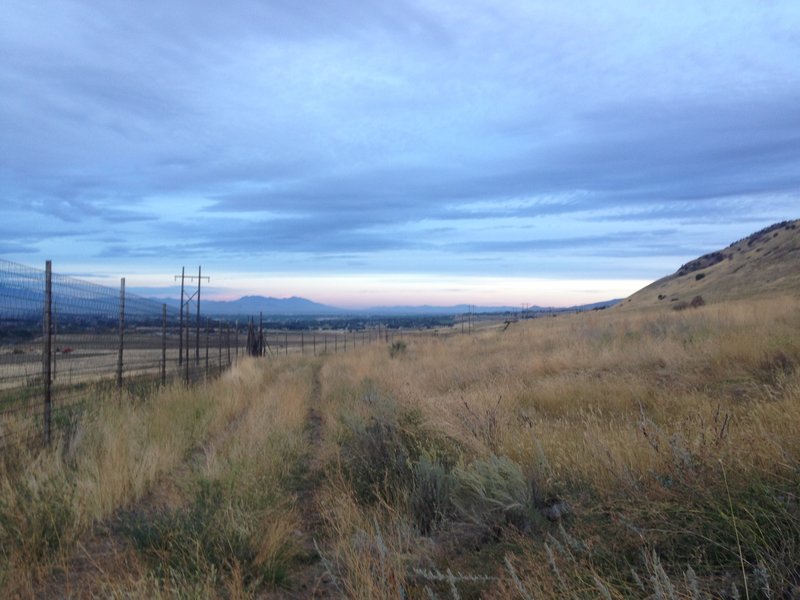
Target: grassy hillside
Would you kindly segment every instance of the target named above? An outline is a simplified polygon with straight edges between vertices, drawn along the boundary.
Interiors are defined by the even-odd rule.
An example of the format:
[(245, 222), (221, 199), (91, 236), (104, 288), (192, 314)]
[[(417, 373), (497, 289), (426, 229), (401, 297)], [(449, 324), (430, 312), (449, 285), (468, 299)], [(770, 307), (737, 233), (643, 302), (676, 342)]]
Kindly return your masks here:
[(705, 302), (717, 302), (725, 300), (758, 297), (768, 297), (777, 293), (800, 293), (800, 219), (775, 224), (734, 243), (722, 250), (705, 255), (682, 266), (673, 274), (659, 280), (637, 292), (619, 306), (624, 309), (657, 306), (681, 306), (689, 303), (697, 296), (702, 296)]
[(0, 472), (0, 582), (7, 596), (305, 598), (795, 598), (800, 588), (800, 299), (789, 296), (705, 305), (693, 311), (604, 311), (530, 320), (472, 335), (431, 336), (324, 357), (287, 357), (277, 361), (248, 361), (207, 389), (170, 389), (151, 401), (135, 405), (108, 404), (49, 452), (5, 456)]

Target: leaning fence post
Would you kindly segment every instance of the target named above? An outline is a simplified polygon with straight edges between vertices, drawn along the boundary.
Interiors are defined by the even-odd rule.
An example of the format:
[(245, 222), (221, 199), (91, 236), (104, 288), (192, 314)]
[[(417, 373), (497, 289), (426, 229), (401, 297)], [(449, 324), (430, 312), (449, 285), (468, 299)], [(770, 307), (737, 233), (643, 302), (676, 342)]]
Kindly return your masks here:
[(166, 336), (167, 330), (167, 306), (165, 302), (162, 306), (162, 350), (161, 373), (161, 381), (162, 387), (166, 382), (166, 356), (167, 340)]
[(45, 293), (43, 323), (43, 345), (42, 358), (44, 394), (44, 409), (43, 413), (44, 421), (44, 443), (48, 446), (51, 442), (51, 413), (52, 409), (51, 400), (51, 355), (52, 343), (51, 332), (52, 284), (52, 270), (51, 261), (47, 259), (45, 274)]
[(122, 383), (123, 361), (124, 335), (125, 321), (125, 278), (121, 278), (120, 289), (119, 316), (119, 333), (118, 350), (117, 373), (117, 388), (121, 391)]

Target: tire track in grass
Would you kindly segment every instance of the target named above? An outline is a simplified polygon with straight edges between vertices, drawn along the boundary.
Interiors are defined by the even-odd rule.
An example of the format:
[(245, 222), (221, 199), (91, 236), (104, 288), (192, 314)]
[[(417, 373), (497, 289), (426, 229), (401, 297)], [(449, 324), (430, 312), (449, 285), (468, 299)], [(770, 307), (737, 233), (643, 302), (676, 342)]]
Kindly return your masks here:
[(239, 410), (218, 430), (209, 432), (209, 437), (188, 452), (185, 459), (170, 470), (160, 475), (140, 498), (131, 503), (117, 508), (109, 517), (78, 536), (68, 558), (35, 586), (30, 596), (34, 598), (94, 598), (107, 596), (109, 590), (128, 583), (144, 592), (135, 582), (147, 577), (149, 570), (132, 543), (120, 530), (120, 523), (134, 515), (156, 515), (183, 505), (186, 499), (181, 489), (181, 483), (188, 481), (201, 466), (210, 449), (223, 444), (236, 433), (252, 406), (252, 402), (243, 402)]
[(321, 400), (320, 363), (313, 365), (313, 387), (306, 420), (306, 426), (309, 448), (301, 468), (302, 476), (295, 491), (297, 495), (296, 503), (301, 517), (302, 527), (298, 533), (299, 537), (298, 541), (304, 553), (309, 559), (305, 567), (294, 575), (293, 579), (296, 583), (291, 591), (284, 591), (271, 597), (297, 600), (309, 598), (325, 599), (342, 597), (325, 569), (317, 548), (323, 528), (323, 521), (318, 507), (317, 492), (323, 477), (323, 466), (319, 456), (324, 434), (324, 421), (320, 410)]

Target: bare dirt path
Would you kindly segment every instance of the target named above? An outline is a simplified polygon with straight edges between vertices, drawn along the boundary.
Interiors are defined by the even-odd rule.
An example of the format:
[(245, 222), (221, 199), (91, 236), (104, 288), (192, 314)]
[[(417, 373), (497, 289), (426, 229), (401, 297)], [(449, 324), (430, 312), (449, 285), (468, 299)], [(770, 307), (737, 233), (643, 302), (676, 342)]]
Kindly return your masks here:
[(321, 414), (320, 407), (322, 400), (319, 373), (319, 365), (315, 365), (313, 387), (307, 418), (307, 431), (309, 447), (302, 470), (303, 477), (295, 491), (297, 495), (297, 506), (301, 516), (302, 526), (299, 532), (299, 541), (308, 560), (304, 568), (291, 577), (295, 584), (290, 591), (282, 591), (271, 596), (296, 600), (311, 598), (324, 599), (341, 597), (332, 580), (325, 570), (316, 546), (322, 543), (321, 537), (324, 529), (318, 505), (317, 491), (323, 478), (323, 464), (319, 456), (324, 434), (324, 420)]

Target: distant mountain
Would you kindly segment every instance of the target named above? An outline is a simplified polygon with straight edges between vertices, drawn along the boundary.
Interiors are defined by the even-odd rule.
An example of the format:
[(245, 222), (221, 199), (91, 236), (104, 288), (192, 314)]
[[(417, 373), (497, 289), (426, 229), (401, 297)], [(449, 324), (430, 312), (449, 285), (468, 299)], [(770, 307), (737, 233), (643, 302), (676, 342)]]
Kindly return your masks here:
[[(421, 305), (377, 307), (366, 309), (361, 313), (377, 316), (442, 316), (467, 314), (471, 309), (473, 313), (480, 314), (507, 313), (518, 314), (522, 313), (521, 306), (473, 306), (462, 304), (449, 306), (439, 306)], [(544, 312), (566, 312), (604, 308), (619, 303), (619, 298), (601, 302), (564, 308), (544, 307), (535, 305), (526, 307), (525, 312), (532, 314)]]
[(266, 315), (295, 316), (328, 316), (345, 314), (347, 312), (339, 308), (318, 303), (299, 297), (292, 297), (283, 299), (279, 298), (259, 296), (246, 296), (233, 301), (223, 301), (201, 300), (201, 310), (205, 313), (213, 315), (257, 315), (260, 311)]
[(439, 306), (423, 305), (389, 306), (380, 306), (354, 311), (360, 314), (366, 314), (376, 316), (443, 316), (464, 314), (472, 311), (476, 313), (492, 313), (521, 311), (520, 307), (496, 306), (473, 306), (465, 305)]
[[(202, 311), (207, 314), (216, 315), (237, 315), (250, 316), (263, 312), (265, 316), (359, 316), (386, 317), (409, 316), (445, 316), (466, 314), (471, 310), (477, 314), (506, 313), (521, 313), (521, 306), (471, 306), (466, 304), (447, 306), (416, 305), (400, 306), (382, 306), (363, 309), (347, 309), (318, 303), (299, 297), (283, 299), (259, 296), (247, 296), (233, 301), (202, 301)], [(567, 308), (552, 308), (536, 306), (530, 306), (525, 310), (530, 314), (541, 312), (558, 312), (604, 308), (620, 301), (616, 299), (602, 302)]]
[(682, 306), (700, 295), (705, 303), (781, 293), (800, 293), (800, 220), (793, 220), (774, 224), (730, 245), (724, 249), (704, 255), (683, 265), (674, 273), (658, 280), (632, 295), (621, 304), (626, 308), (636, 308), (652, 306)]

